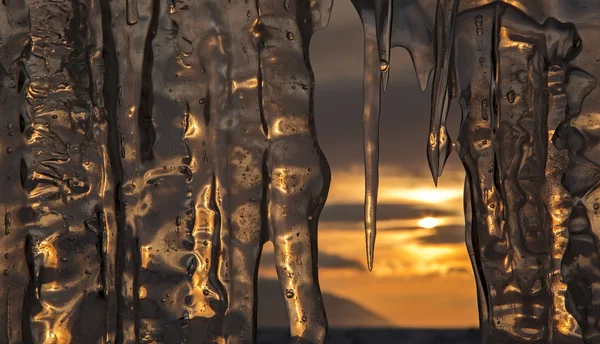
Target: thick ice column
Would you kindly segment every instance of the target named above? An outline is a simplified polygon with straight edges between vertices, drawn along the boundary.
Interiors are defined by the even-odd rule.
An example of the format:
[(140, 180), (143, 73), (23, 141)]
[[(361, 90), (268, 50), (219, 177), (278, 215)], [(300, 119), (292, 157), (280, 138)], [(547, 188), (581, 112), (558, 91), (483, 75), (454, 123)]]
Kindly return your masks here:
[[(492, 4), (461, 13), (457, 22), (455, 54), (455, 70), (463, 113), (463, 122), (459, 137), (460, 155), (470, 178), (474, 225), (466, 230), (477, 233), (467, 238), (474, 249), (474, 263), (478, 281), (483, 291), (478, 296), (486, 301), (487, 309), (480, 309), (483, 322), (487, 313), (488, 323), (482, 326), (484, 339), (490, 342), (497, 340), (522, 340), (542, 342), (557, 340), (561, 342), (577, 340), (577, 328), (566, 323), (573, 320), (566, 312), (560, 296), (564, 294), (564, 284), (558, 273), (554, 254), (559, 254), (554, 240), (560, 241), (560, 231), (556, 228), (565, 199), (561, 200), (560, 173), (555, 170), (560, 163), (560, 158), (548, 143), (560, 113), (566, 116), (566, 106), (561, 106), (556, 77), (547, 62), (567, 65), (580, 48), (580, 40), (573, 25), (548, 19), (542, 26), (514, 7), (503, 4)], [(546, 170), (547, 164), (554, 164), (551, 170)], [(540, 194), (543, 189), (553, 190)]]
[(317, 276), (317, 223), (329, 186), (329, 167), (316, 141), (312, 106), (313, 106), (314, 79), (308, 58), (309, 41), (313, 33), (322, 23), (312, 21), (319, 18), (304, 3), (290, 1), (288, 6), (281, 6), (277, 3), (259, 0), (259, 33), (261, 37), (259, 48), (261, 72), (261, 108), (268, 140), (268, 147), (265, 157), (265, 174), (268, 184), (265, 191), (266, 227), (275, 249), (275, 263), (282, 291), (285, 296), (293, 341), (322, 342), (325, 337), (327, 324)]
[[(0, 240), (6, 263), (0, 280), (3, 286), (1, 324), (2, 341), (9, 343), (54, 341), (58, 343), (113, 340), (115, 332), (111, 304), (114, 299), (114, 280), (111, 273), (114, 237), (110, 234), (114, 225), (111, 168), (104, 144), (107, 138), (107, 128), (102, 95), (102, 32), (99, 2), (27, 2), (4, 2), (2, 9), (2, 119), (3, 185), (4, 232)], [(84, 317), (98, 325), (85, 331), (77, 324)]]

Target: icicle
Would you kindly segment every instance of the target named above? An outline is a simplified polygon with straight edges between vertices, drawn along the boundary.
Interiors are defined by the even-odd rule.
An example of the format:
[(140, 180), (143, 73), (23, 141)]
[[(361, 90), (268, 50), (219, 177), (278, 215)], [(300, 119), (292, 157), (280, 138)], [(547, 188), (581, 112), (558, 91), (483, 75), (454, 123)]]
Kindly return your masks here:
[(434, 82), (432, 93), (432, 107), (429, 137), (427, 151), (429, 165), (436, 185), (441, 174), (446, 161), (451, 151), (451, 141), (447, 133), (445, 124), (451, 98), (449, 93), (450, 87), (450, 59), (452, 52), (454, 33), (454, 27), (459, 0), (438, 0), (436, 19), (436, 55)]
[(376, 233), (376, 211), (378, 184), (379, 140), (379, 123), (382, 70), (381, 66), (378, 30), (378, 22), (375, 9), (381, 7), (382, 0), (377, 0), (376, 4), (370, 1), (352, 0), (356, 8), (363, 24), (365, 40), (364, 82), (363, 128), (363, 134), (365, 158), (365, 193), (364, 218), (366, 242), (367, 260), (369, 270), (372, 270), (374, 249)]
[(136, 25), (139, 20), (139, 15), (138, 11), (137, 0), (127, 0), (126, 3), (126, 20), (128, 25)]
[(431, 72), (435, 63), (432, 45), (433, 39), (433, 28), (432, 23), (428, 20), (426, 11), (419, 2), (410, 0), (406, 1), (393, 1), (392, 6), (391, 37), (391, 47), (402, 47), (408, 50), (411, 56), (419, 83), (420, 88), (423, 92), (426, 89)]
[[(397, 46), (407, 47), (412, 57), (422, 91), (426, 87), (428, 79), (434, 64), (433, 53), (430, 44), (432, 40), (431, 28), (414, 23), (415, 20), (423, 20), (423, 10), (419, 4), (412, 1), (402, 2), (387, 0), (368, 1), (362, 0), (352, 0), (353, 4), (357, 10), (363, 24), (365, 39), (364, 92), (363, 125), (365, 160), (365, 231), (368, 268), (372, 271), (376, 229), (376, 209), (378, 185), (379, 135), (379, 118), (380, 112), (381, 90), (385, 91), (388, 85), (390, 64), (391, 48)], [(457, 5), (455, 0), (451, 18), (453, 23)], [(448, 140), (443, 140), (447, 143), (443, 147), (448, 146)], [(395, 14), (398, 20), (393, 20)], [(448, 61), (445, 62), (447, 70)]]

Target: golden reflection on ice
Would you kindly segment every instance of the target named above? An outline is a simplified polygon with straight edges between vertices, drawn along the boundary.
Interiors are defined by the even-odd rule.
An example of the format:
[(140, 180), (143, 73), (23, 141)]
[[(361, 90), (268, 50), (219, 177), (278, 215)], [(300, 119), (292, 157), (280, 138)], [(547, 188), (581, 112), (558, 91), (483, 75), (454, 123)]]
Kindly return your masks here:
[(253, 77), (245, 80), (232, 80), (232, 92), (234, 92), (238, 90), (252, 90), (258, 87), (258, 79), (255, 77)]

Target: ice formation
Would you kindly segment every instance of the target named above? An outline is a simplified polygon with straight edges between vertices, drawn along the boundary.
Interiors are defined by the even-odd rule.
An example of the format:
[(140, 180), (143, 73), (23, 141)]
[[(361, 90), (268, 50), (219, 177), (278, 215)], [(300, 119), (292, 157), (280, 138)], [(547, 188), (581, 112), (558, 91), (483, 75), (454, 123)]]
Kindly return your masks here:
[[(358, 0), (354, 2), (361, 16), (365, 31), (365, 124), (366, 193), (365, 222), (369, 267), (373, 264), (377, 186), (377, 137), (373, 123), (379, 115), (379, 80), (387, 81), (387, 76), (375, 70), (375, 62), (384, 51), (389, 62), (389, 52), (385, 42), (404, 47), (411, 53), (422, 90), (426, 86), (429, 74), (433, 69), (431, 125), (427, 143), (427, 159), (436, 185), (450, 151), (457, 151), (466, 169), (465, 195), (466, 241), (477, 283), (482, 343), (532, 342), (537, 343), (596, 343), (600, 338), (600, 321), (597, 290), (600, 285), (599, 206), (600, 165), (597, 128), (600, 103), (595, 77), (598, 73), (600, 2), (587, 0), (518, 1), (442, 0), (394, 1), (389, 16), (381, 16), (381, 10), (388, 2), (380, 0), (370, 6)], [(450, 139), (445, 124), (450, 103), (455, 98), (462, 108), (461, 126), (455, 144)], [(391, 68), (387, 62), (381, 71)]]
[(308, 57), (308, 46), (312, 33), (328, 25), (332, 0), (307, 1), (127, 0), (4, 0), (0, 7), (0, 44), (1, 182), (0, 205), (5, 224), (0, 240), (2, 255), (0, 282), (0, 343), (253, 343), (256, 336), (256, 279), (262, 244), (269, 239), (274, 244), (277, 271), (287, 304), (292, 336), (298, 342), (323, 342), (327, 325), (317, 278), (317, 221), (329, 188), (330, 170), (316, 141), (312, 109), (314, 80)]

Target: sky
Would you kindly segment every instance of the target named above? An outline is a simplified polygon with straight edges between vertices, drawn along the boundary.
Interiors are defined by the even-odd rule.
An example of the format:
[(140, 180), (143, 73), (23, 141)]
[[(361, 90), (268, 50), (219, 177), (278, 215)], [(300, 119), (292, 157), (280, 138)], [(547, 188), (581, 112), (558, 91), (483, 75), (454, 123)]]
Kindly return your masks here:
[[(319, 225), (319, 268), (320, 282), (331, 327), (389, 326), (439, 328), (477, 327), (476, 288), (464, 241), (463, 189), (464, 171), (456, 154), (451, 157), (436, 189), (427, 166), (426, 153), (431, 89), (420, 92), (408, 52), (397, 47), (392, 51), (390, 84), (382, 100), (381, 137), (379, 217), (374, 269), (370, 273), (366, 267), (363, 216), (364, 184), (361, 122), (362, 110), (363, 34), (359, 18), (349, 1), (335, 1), (330, 24), (326, 29), (316, 33), (311, 43), (311, 61), (316, 78), (315, 99), (315, 117), (319, 143), (329, 162), (332, 172), (331, 188)], [(277, 287), (273, 281), (276, 277), (272, 257), (272, 245), (267, 243), (260, 268), (259, 301), (259, 323), (271, 325), (286, 318), (282, 301), (277, 312), (268, 312), (261, 306)], [(450, 111), (449, 133), (456, 132), (459, 122), (455, 105)]]

